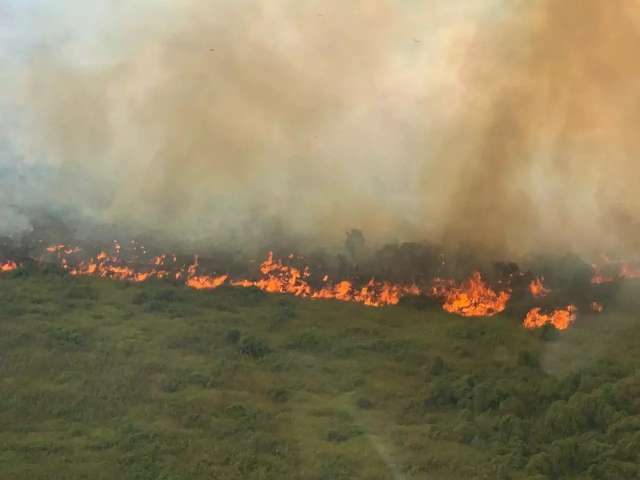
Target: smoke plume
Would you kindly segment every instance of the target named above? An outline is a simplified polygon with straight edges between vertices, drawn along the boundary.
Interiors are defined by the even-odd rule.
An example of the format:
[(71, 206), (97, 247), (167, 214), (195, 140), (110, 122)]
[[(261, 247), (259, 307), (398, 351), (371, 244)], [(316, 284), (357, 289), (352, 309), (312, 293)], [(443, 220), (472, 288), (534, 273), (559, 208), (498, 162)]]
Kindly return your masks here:
[(638, 99), (635, 84), (640, 68), (634, 54), (640, 17), (635, 0), (543, 0), (536, 2), (439, 0), (323, 1), (140, 1), (135, 8), (128, 2), (65, 2), (64, 7), (43, 1), (28, 9), (17, 3), (7, 8), (7, 35), (21, 47), (1, 54), (9, 67), (4, 75), (8, 100), (0, 108), (13, 119), (2, 127), (12, 148), (4, 155), (14, 170), (47, 171), (47, 180), (28, 197), (0, 198), (4, 202), (73, 209), (94, 220), (152, 230), (169, 237), (236, 245), (252, 245), (289, 238), (314, 245), (329, 245), (342, 240), (348, 227), (362, 228), (372, 242), (431, 239), (451, 245), (468, 244), (480, 250), (512, 255), (534, 250), (556, 249), (595, 253), (607, 250), (637, 252), (640, 228), (636, 187), (639, 183)]

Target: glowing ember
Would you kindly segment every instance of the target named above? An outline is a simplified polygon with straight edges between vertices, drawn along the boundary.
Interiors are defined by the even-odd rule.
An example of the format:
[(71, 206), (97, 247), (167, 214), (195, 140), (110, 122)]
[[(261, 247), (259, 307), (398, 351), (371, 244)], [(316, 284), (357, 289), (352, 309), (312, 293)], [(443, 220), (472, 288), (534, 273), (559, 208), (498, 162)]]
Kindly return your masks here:
[(599, 303), (594, 301), (594, 302), (591, 303), (591, 308), (593, 312), (599, 313), (603, 312), (604, 308), (602, 304)]
[(7, 261), (7, 262), (0, 264), (0, 272), (7, 272), (12, 271), (18, 268), (18, 266), (16, 262), (11, 261)]
[(459, 287), (451, 287), (441, 286), (441, 295), (445, 300), (443, 305), (443, 309), (449, 312), (464, 316), (492, 316), (504, 310), (510, 297), (510, 292), (504, 291), (497, 293), (494, 291), (483, 281), (479, 272), (475, 272)]
[(531, 281), (529, 285), (529, 289), (534, 298), (540, 298), (546, 296), (550, 291), (550, 289), (546, 288), (543, 283), (544, 277), (539, 277)]
[(566, 329), (575, 321), (577, 312), (577, 307), (573, 305), (569, 305), (564, 309), (558, 309), (549, 314), (541, 313), (541, 308), (534, 308), (528, 312), (523, 322), (524, 328), (531, 329), (541, 327), (547, 324), (552, 324), (557, 329), (562, 330)]

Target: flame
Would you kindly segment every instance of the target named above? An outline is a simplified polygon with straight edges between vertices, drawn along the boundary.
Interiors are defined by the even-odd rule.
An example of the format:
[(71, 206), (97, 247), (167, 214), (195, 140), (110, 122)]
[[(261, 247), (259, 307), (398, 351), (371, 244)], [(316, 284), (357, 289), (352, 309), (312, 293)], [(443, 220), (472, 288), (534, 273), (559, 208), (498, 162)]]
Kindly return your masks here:
[[(114, 242), (116, 255), (112, 256), (103, 251), (99, 252), (95, 257), (86, 261), (82, 261), (76, 266), (71, 266), (66, 258), (61, 258), (61, 266), (74, 276), (94, 276), (119, 280), (137, 282), (143, 282), (151, 278), (164, 278), (168, 275), (167, 271), (152, 268), (147, 271), (139, 271), (125, 264), (118, 255), (120, 251), (119, 244)], [(56, 246), (52, 251), (52, 247), (47, 248), (47, 252), (62, 252), (68, 255), (81, 251), (79, 248), (68, 248)], [(163, 265), (157, 261), (159, 257), (155, 257), (151, 262), (154, 267)]]
[(0, 264), (0, 272), (7, 272), (12, 271), (18, 268), (18, 266), (16, 262), (12, 261), (7, 261), (7, 262)]
[[(115, 255), (111, 255), (104, 251), (99, 252), (94, 258), (72, 265), (66, 257), (81, 250), (77, 248), (69, 248), (64, 245), (55, 245), (45, 248), (47, 252), (57, 254), (62, 267), (74, 276), (92, 276), (137, 282), (143, 282), (152, 278), (167, 278), (171, 276), (177, 280), (183, 280), (186, 286), (196, 289), (215, 289), (227, 283), (237, 287), (254, 287), (269, 293), (284, 293), (302, 297), (317, 299), (332, 299), (355, 302), (377, 307), (397, 304), (403, 295), (418, 295), (422, 292), (416, 284), (402, 285), (376, 281), (372, 279), (365, 285), (358, 288), (349, 281), (345, 280), (332, 284), (326, 274), (322, 278), (322, 286), (315, 288), (310, 284), (311, 273), (309, 267), (297, 268), (274, 258), (273, 252), (269, 252), (266, 259), (259, 266), (260, 278), (257, 280), (243, 279), (232, 279), (228, 274), (214, 275), (200, 273), (199, 257), (195, 255), (192, 264), (178, 269), (176, 256), (165, 254), (153, 257), (147, 261), (143, 270), (133, 267), (120, 258), (121, 248), (119, 243), (114, 242)], [(173, 260), (173, 271), (167, 270), (167, 264)], [(294, 260), (295, 256), (291, 254), (285, 257), (289, 260)]]
[(194, 276), (187, 279), (186, 284), (189, 287), (196, 289), (214, 289), (219, 287), (225, 283), (229, 275), (223, 275), (214, 277), (208, 276)]
[(531, 329), (541, 327), (547, 324), (552, 324), (557, 330), (565, 330), (575, 321), (577, 314), (577, 307), (573, 305), (569, 305), (564, 309), (555, 309), (552, 313), (548, 314), (541, 313), (541, 308), (537, 307), (530, 310), (527, 314), (523, 322), (524, 328)]
[(602, 273), (601, 267), (595, 264), (591, 264), (594, 272), (590, 282), (593, 284), (597, 284), (610, 283), (616, 280), (616, 278), (623, 279), (636, 279), (640, 278), (640, 265), (636, 262), (632, 262), (614, 261), (604, 256), (605, 266), (617, 268), (617, 273), (606, 275)]
[(635, 279), (640, 278), (640, 266), (636, 265), (633, 265), (629, 263), (623, 263), (620, 268), (619, 276), (624, 279)]
[[(173, 278), (194, 289), (216, 289), (225, 284), (237, 287), (253, 287), (269, 293), (280, 293), (314, 299), (333, 299), (346, 302), (354, 302), (374, 307), (398, 304), (402, 297), (426, 294), (442, 299), (444, 311), (464, 316), (492, 316), (504, 310), (511, 296), (511, 290), (496, 292), (484, 282), (479, 272), (475, 272), (466, 280), (459, 285), (452, 279), (434, 278), (429, 289), (424, 290), (415, 284), (399, 284), (371, 279), (365, 284), (360, 286), (349, 280), (331, 281), (328, 274), (314, 276), (308, 266), (298, 267), (290, 264), (303, 258), (289, 254), (283, 259), (275, 259), (273, 252), (268, 252), (267, 258), (259, 265), (259, 279), (233, 278), (228, 274), (210, 274), (202, 272), (198, 255), (194, 256), (191, 265), (179, 265), (175, 254), (165, 254), (149, 257), (145, 248), (132, 242), (134, 254), (128, 261), (121, 257), (122, 248), (119, 242), (113, 241), (113, 255), (102, 250), (92, 258), (81, 260), (77, 254), (83, 249), (62, 244), (46, 247), (40, 261), (47, 261), (47, 254), (55, 254), (61, 266), (72, 275), (97, 277), (136, 282), (142, 282), (152, 279)], [(536, 328), (549, 323), (560, 329), (567, 329), (576, 318), (577, 307), (569, 305), (564, 309), (557, 309), (548, 314), (542, 313), (540, 308), (531, 309), (522, 323), (527, 328)], [(605, 259), (608, 263), (620, 265), (618, 278), (640, 278), (640, 268), (630, 263), (615, 262)], [(529, 290), (535, 298), (546, 296), (551, 291), (544, 286), (544, 277), (537, 277), (529, 283)], [(613, 277), (603, 276), (595, 264), (592, 283), (614, 281)], [(15, 270), (19, 266), (14, 260), (0, 264), (0, 272)], [(591, 310), (598, 313), (603, 311), (603, 306), (594, 300), (591, 304)]]
[(610, 283), (614, 281), (614, 277), (610, 275), (606, 275), (602, 273), (600, 268), (597, 264), (592, 264), (593, 274), (591, 280), (592, 284), (598, 285), (606, 283)]
[(532, 281), (529, 285), (529, 289), (534, 298), (538, 298), (545, 297), (550, 291), (550, 289), (546, 288), (543, 283), (544, 277), (538, 277)]
[[(269, 252), (267, 258), (260, 266), (261, 279), (255, 281), (247, 280), (232, 280), (230, 285), (242, 287), (255, 287), (269, 293), (287, 293), (297, 296), (318, 299), (333, 299), (341, 301), (361, 303), (368, 306), (378, 307), (397, 304), (402, 296), (409, 295), (418, 295), (422, 292), (417, 285), (398, 285), (387, 282), (378, 282), (372, 278), (364, 287), (356, 288), (351, 281), (344, 280), (331, 285), (327, 274), (322, 277), (323, 287), (315, 288), (308, 282), (311, 275), (309, 267), (300, 268), (292, 267), (279, 260), (274, 260), (273, 252)], [(290, 255), (286, 258), (293, 259), (294, 255)]]
[(440, 291), (445, 300), (443, 305), (443, 309), (449, 312), (464, 316), (492, 316), (504, 310), (510, 297), (510, 292), (504, 291), (497, 293), (494, 291), (483, 281), (479, 272), (474, 272), (471, 277), (462, 283), (460, 287), (453, 286), (449, 287), (440, 285)]

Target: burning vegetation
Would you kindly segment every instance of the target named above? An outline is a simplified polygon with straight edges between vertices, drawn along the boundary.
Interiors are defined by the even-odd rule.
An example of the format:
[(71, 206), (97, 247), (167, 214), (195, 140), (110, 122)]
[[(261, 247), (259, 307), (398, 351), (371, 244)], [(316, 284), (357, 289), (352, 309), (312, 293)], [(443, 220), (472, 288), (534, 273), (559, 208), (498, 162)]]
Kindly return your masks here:
[(561, 309), (557, 309), (548, 314), (542, 313), (539, 307), (534, 308), (527, 313), (523, 323), (524, 327), (529, 329), (542, 327), (549, 323), (559, 330), (565, 330), (575, 321), (577, 314), (577, 307), (573, 305), (569, 305), (565, 308)]
[(544, 278), (540, 277), (536, 277), (529, 285), (529, 289), (534, 298), (538, 298), (545, 297), (550, 291), (550, 289), (546, 288), (543, 283)]
[[(272, 250), (255, 266), (239, 270), (225, 267), (225, 259), (216, 262), (196, 256), (179, 256), (175, 254), (152, 255), (142, 244), (134, 241), (123, 245), (117, 241), (93, 254), (90, 248), (61, 243), (41, 247), (35, 262), (44, 265), (53, 264), (72, 276), (89, 276), (138, 283), (154, 280), (162, 280), (184, 285), (196, 290), (213, 290), (221, 287), (254, 288), (267, 293), (284, 294), (316, 300), (327, 299), (357, 303), (372, 307), (396, 305), (408, 297), (427, 297), (439, 303), (444, 311), (464, 317), (490, 317), (505, 311), (515, 294), (517, 304), (529, 305), (522, 324), (526, 329), (537, 328), (550, 324), (561, 330), (568, 328), (576, 319), (578, 308), (572, 303), (564, 308), (556, 308), (563, 300), (545, 283), (545, 277), (521, 272), (515, 263), (500, 263), (495, 265), (498, 276), (490, 276), (488, 282), (479, 271), (474, 271), (465, 279), (448, 265), (444, 254), (428, 253), (416, 246), (404, 246), (398, 249), (384, 247), (371, 261), (380, 262), (383, 267), (376, 271), (353, 264), (346, 268), (350, 260), (359, 256), (358, 250), (363, 244), (363, 237), (360, 242), (346, 241), (348, 257), (339, 257), (338, 267), (331, 268), (316, 259), (290, 254), (279, 258)], [(581, 304), (586, 312), (601, 313), (604, 308), (602, 301), (591, 300)], [(634, 278), (634, 270), (627, 264), (620, 264), (619, 275), (610, 280)], [(9, 259), (0, 265), (0, 272), (16, 271), (22, 262), (15, 259)], [(590, 283), (595, 289), (604, 282), (593, 280), (601, 274), (595, 269)], [(408, 277), (400, 273), (414, 266), (413, 274)], [(530, 300), (522, 300), (526, 291)], [(401, 260), (406, 255), (411, 261)]]
[(458, 287), (446, 288), (443, 293), (444, 302), (443, 309), (449, 312), (464, 316), (492, 316), (504, 310), (510, 297), (510, 293), (505, 291), (497, 293), (488, 286), (483, 280), (479, 272), (473, 272), (470, 278), (466, 280)]

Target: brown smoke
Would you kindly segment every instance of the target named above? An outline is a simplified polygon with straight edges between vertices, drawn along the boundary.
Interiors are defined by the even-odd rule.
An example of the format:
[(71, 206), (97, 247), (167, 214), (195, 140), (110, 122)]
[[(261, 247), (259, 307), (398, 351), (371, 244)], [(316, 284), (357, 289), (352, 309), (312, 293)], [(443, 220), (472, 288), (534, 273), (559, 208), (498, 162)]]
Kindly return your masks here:
[[(33, 52), (26, 76), (26, 100), (35, 122), (29, 135), (30, 153), (54, 162), (63, 172), (47, 201), (76, 205), (106, 220), (159, 229), (164, 233), (238, 243), (290, 236), (323, 243), (340, 239), (350, 226), (363, 228), (368, 237), (381, 241), (432, 238), (510, 254), (548, 248), (596, 252), (609, 249), (637, 251), (640, 228), (636, 190), (640, 174), (635, 126), (640, 112), (635, 84), (640, 68), (634, 54), (640, 17), (635, 0), (543, 0), (535, 2), (488, 1), (475, 9), (463, 1), (433, 0), (422, 6), (397, 0), (340, 2), (336, 1), (176, 2), (165, 11), (132, 21), (131, 12), (113, 7), (109, 27), (95, 34), (105, 59), (80, 64), (63, 59), (52, 44)], [(91, 195), (79, 194), (78, 177), (88, 184)]]
[(457, 173), (445, 216), (451, 220), (444, 227), (450, 239), (475, 240), (484, 247), (520, 249), (566, 248), (601, 252), (609, 248), (637, 251), (640, 230), (638, 200), (633, 191), (639, 180), (640, 164), (637, 160), (640, 144), (635, 129), (640, 111), (638, 103), (640, 98), (635, 83), (640, 71), (640, 64), (635, 60), (640, 16), (635, 1), (607, 2), (595, 0), (524, 2), (515, 14), (488, 31), (479, 32), (470, 44), (460, 66), (467, 90), (455, 120), (444, 129), (448, 143), (442, 146), (441, 159), (456, 165)]

